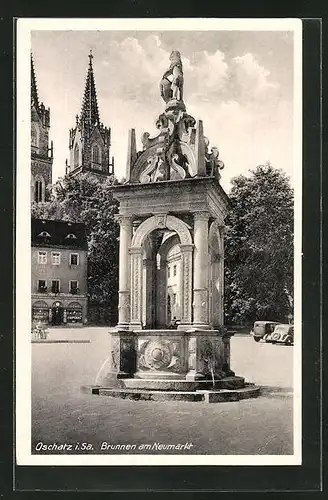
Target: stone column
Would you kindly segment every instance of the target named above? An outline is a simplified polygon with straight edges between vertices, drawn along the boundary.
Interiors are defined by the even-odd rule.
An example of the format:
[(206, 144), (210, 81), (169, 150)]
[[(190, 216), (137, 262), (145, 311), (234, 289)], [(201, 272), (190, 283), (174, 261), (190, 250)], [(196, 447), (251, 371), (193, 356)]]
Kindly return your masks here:
[(211, 291), (210, 310), (210, 323), (214, 329), (222, 324), (222, 303), (221, 296), (222, 292), (221, 287), (221, 257), (217, 255), (212, 256), (211, 269), (211, 274), (209, 282), (209, 288)]
[(192, 259), (193, 245), (184, 245), (180, 244), (181, 256), (181, 265), (180, 269), (181, 275), (180, 279), (181, 281), (180, 303), (181, 317), (181, 322), (178, 329), (186, 329), (184, 328), (192, 325)]
[(136, 329), (138, 330), (142, 329), (142, 290), (143, 272), (142, 263), (143, 251), (142, 247), (134, 247), (130, 248), (131, 268), (131, 286), (130, 284), (131, 295), (130, 299), (131, 307), (130, 330)]
[(119, 315), (117, 328), (127, 329), (130, 321), (130, 257), (129, 250), (132, 238), (132, 218), (128, 216), (118, 216), (117, 219), (120, 225), (119, 257), (119, 300), (118, 311)]
[(208, 226), (209, 214), (206, 212), (196, 212), (194, 216), (194, 297), (193, 304), (194, 312), (193, 325), (201, 329), (209, 329), (208, 297)]
[(152, 259), (147, 258), (143, 260), (143, 323), (146, 328), (152, 328), (153, 318), (153, 277), (154, 263)]
[(160, 264), (160, 268), (156, 270), (156, 327), (163, 329), (167, 327), (167, 261), (161, 258)]
[(65, 307), (63, 310), (63, 323), (66, 324), (67, 322), (67, 311)]
[(220, 317), (221, 325), (224, 325), (224, 239), (225, 229), (223, 225), (220, 229), (221, 247), (222, 250), (219, 264), (220, 266), (220, 277), (219, 275), (221, 293), (220, 294)]

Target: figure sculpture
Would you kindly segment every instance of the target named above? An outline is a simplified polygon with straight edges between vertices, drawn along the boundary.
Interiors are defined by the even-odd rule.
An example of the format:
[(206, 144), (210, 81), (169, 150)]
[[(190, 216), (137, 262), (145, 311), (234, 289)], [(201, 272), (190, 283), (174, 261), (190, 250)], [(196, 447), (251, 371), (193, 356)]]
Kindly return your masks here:
[(171, 63), (169, 68), (164, 74), (160, 83), (160, 87), (161, 95), (163, 99), (166, 103), (172, 99), (180, 101), (184, 100), (183, 99), (183, 73), (181, 57), (180, 52), (176, 50), (171, 52), (170, 59)]

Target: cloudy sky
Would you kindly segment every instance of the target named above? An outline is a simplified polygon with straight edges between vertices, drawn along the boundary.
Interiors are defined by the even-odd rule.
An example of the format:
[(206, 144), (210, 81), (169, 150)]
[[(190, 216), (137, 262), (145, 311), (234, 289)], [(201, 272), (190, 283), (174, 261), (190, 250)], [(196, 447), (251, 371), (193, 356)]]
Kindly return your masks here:
[(270, 161), (274, 166), (282, 169), (293, 179), (293, 33), (289, 31), (163, 31), (32, 31), (31, 40), (40, 101), (51, 108), (51, 137), (54, 142), (54, 158), (53, 178), (64, 175), (65, 161), (68, 156), (69, 129), (75, 125), (75, 115), (80, 112), (87, 71), (89, 50), (93, 51), (93, 61), (100, 116), (101, 121), (112, 130), (112, 153), (115, 157), (115, 171), (118, 176), (124, 175), (127, 151), (128, 128), (135, 128), (138, 140), (145, 130), (156, 136), (155, 120), (165, 108), (159, 92), (159, 83), (162, 75), (169, 65), (169, 55), (172, 49), (178, 49), (183, 57), (183, 66), (185, 79), (184, 98), (188, 113), (203, 121), (205, 135), (210, 139), (210, 144), (219, 148), (221, 160), (227, 165), (222, 173), (221, 183), (227, 191), (230, 187), (230, 179), (237, 174), (245, 174), (257, 165)]

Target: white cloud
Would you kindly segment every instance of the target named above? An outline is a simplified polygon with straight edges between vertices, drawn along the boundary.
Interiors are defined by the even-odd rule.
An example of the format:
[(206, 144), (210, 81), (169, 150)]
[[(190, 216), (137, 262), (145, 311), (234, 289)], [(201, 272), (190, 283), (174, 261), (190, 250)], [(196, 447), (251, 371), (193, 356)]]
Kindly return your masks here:
[(205, 50), (204, 51), (195, 53), (192, 63), (188, 61), (188, 66), (184, 65), (184, 69), (186, 84), (186, 88), (189, 89), (191, 94), (196, 96), (205, 100), (208, 93), (220, 93), (225, 86), (226, 86), (228, 74), (228, 65), (225, 59), (225, 55), (219, 50), (211, 54)]
[(233, 57), (231, 64), (231, 80), (235, 83), (237, 92), (239, 93), (240, 99), (247, 100), (259, 100), (275, 98), (279, 89), (279, 87), (277, 83), (270, 81), (270, 72), (258, 63), (254, 55), (250, 53), (247, 53), (242, 56)]
[[(231, 58), (218, 49), (212, 51), (204, 50), (182, 56), (185, 80), (185, 100), (188, 113), (203, 121), (205, 134), (213, 146), (219, 147), (220, 157), (227, 167), (223, 170), (221, 182), (224, 188), (229, 189), (230, 178), (241, 173), (247, 174), (248, 170), (268, 160), (275, 166), (283, 169), (291, 175), (293, 169), (292, 132), (293, 116), (291, 103), (279, 101), (280, 86), (272, 80), (269, 70), (260, 65), (255, 54), (248, 53)], [(104, 124), (112, 128), (112, 145), (111, 152), (115, 157), (115, 169), (118, 176), (125, 176), (128, 130), (135, 127), (139, 147), (142, 132), (147, 131), (153, 136), (158, 133), (154, 123), (159, 114), (163, 112), (164, 104), (160, 96), (159, 83), (162, 75), (170, 64), (169, 57), (171, 50), (179, 47), (166, 47), (157, 34), (129, 36), (120, 41), (111, 39), (94, 53), (94, 65), (100, 115)], [(51, 132), (55, 149), (54, 178), (64, 173), (64, 163), (68, 153), (68, 130), (75, 124), (75, 114), (79, 112), (83, 93), (87, 61), (74, 69), (66, 62), (65, 71), (56, 69), (46, 55), (43, 60), (45, 70), (38, 69), (42, 76), (43, 70), (45, 83), (42, 87), (46, 104), (51, 106), (52, 125)]]

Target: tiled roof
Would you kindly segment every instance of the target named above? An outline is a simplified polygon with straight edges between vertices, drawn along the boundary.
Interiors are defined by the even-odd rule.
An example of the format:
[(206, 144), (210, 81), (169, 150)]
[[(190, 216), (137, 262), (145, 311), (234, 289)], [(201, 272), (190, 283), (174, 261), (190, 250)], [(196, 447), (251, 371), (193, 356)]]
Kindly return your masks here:
[(53, 247), (57, 246), (87, 250), (87, 241), (85, 229), (85, 225), (82, 223), (76, 223), (58, 220), (46, 220), (31, 218), (31, 240), (32, 246), (46, 246)]

